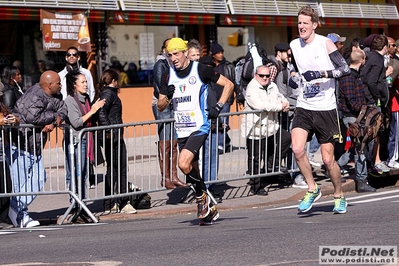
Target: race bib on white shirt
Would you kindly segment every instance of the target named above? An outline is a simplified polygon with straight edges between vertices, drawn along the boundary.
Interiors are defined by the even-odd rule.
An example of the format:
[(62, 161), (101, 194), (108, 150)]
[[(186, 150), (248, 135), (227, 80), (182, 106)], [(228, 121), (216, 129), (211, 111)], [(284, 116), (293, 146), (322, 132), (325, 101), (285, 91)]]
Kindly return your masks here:
[(195, 112), (193, 111), (176, 111), (174, 112), (175, 120), (175, 127), (178, 128), (196, 127), (197, 123), (196, 122)]

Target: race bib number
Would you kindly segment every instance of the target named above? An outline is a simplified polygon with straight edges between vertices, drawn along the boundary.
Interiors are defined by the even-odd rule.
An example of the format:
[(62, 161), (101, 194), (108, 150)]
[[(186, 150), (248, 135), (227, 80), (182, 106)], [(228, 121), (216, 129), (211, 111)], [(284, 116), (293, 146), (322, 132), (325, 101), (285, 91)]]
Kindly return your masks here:
[(195, 113), (192, 111), (175, 111), (175, 127), (177, 128), (192, 127), (196, 127), (195, 117)]
[(304, 86), (304, 90), (303, 92), (304, 98), (312, 98), (316, 96), (316, 95), (320, 93), (320, 87), (319, 83), (305, 83)]

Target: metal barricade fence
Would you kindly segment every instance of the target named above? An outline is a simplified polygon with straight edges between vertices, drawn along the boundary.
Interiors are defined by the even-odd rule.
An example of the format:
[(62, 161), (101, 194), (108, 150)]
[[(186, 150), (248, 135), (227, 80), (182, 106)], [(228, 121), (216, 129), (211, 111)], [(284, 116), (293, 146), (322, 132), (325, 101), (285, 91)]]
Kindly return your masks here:
[[(48, 136), (57, 138), (53, 140), (48, 138), (47, 142), (42, 141), (45, 133), (40, 133), (40, 139), (36, 139), (43, 149), (40, 155), (34, 150), (34, 156), (41, 156), (47, 179), (43, 184), (41, 191), (24, 191), (16, 190), (17, 174), (12, 166), (10, 170), (11, 180), (13, 184), (12, 192), (0, 191), (0, 197), (25, 196), (34, 196), (44, 194), (69, 194), (71, 198), (71, 203), (61, 220), (61, 224), (70, 211), (77, 205), (85, 210), (93, 221), (98, 222), (83, 202), (102, 200), (116, 201), (121, 198), (125, 198), (139, 194), (165, 190), (161, 183), (162, 177), (158, 157), (158, 135), (151, 134), (158, 125), (174, 124), (174, 119), (166, 119), (100, 127), (86, 128), (80, 131), (77, 137), (70, 131), (71, 146), (67, 155), (63, 142), (64, 132), (61, 131), (69, 125), (58, 129), (56, 133)], [(267, 171), (267, 161), (258, 163), (266, 168), (255, 173), (248, 172), (248, 158), (246, 146), (246, 139), (242, 137), (241, 124), (243, 116), (254, 115), (261, 111), (249, 111), (247, 112), (233, 112), (220, 115), (218, 119), (229, 118), (229, 125), (235, 125), (230, 130), (226, 127), (216, 127), (215, 132), (209, 134), (216, 134), (216, 142), (220, 137), (219, 133), (227, 133), (231, 139), (229, 151), (225, 152), (226, 146), (222, 144), (224, 152), (219, 155), (217, 149), (212, 152), (218, 154), (215, 158), (211, 157), (212, 149), (208, 149), (208, 156), (201, 157), (201, 163), (205, 163), (204, 158), (208, 160), (208, 166), (215, 159), (218, 166), (216, 180), (211, 180), (211, 170), (205, 178), (207, 184), (220, 183), (231, 181), (258, 177), (279, 176), (283, 174), (279, 167), (281, 162), (288, 167), (288, 172), (298, 171), (297, 167), (292, 169), (293, 156), (285, 158), (274, 158), (271, 171)], [(9, 144), (14, 143), (21, 153), (28, 149), (22, 145), (27, 145), (27, 139), (12, 139), (11, 134), (7, 135), (3, 128), (1, 144), (8, 159), (6, 163), (11, 164), (12, 153), (8, 152), (14, 148)], [(82, 157), (82, 145), (86, 145), (91, 133), (94, 150), (94, 169), (92, 173), (88, 167), (82, 172), (82, 161), (89, 165), (87, 157)], [(78, 167), (79, 171), (71, 171), (71, 191), (66, 180), (66, 156), (68, 155), (71, 169)], [(94, 175), (95, 189), (89, 189), (89, 174)], [(24, 129), (26, 134), (35, 127), (21, 124), (18, 129)], [(179, 169), (179, 178), (184, 181), (185, 177)], [(7, 184), (5, 172), (3, 168), (3, 183)], [(40, 185), (40, 180), (29, 180), (33, 183)], [(26, 175), (30, 174), (30, 170), (26, 167)], [(161, 153), (165, 158), (165, 148)], [(263, 158), (268, 158), (269, 154), (264, 154)], [(276, 137), (281, 139), (281, 133)], [(282, 150), (279, 145), (276, 150)], [(76, 150), (78, 154), (74, 160)], [(278, 116), (281, 122), (281, 115)], [(86, 176), (86, 180), (81, 179)]]
[[(3, 165), (6, 165), (1, 170), (1, 177), (2, 187), (4, 190), (0, 191), (0, 197), (11, 197), (11, 205), (15, 204), (15, 209), (22, 209), (26, 210), (37, 195), (69, 194), (72, 200), (78, 204), (89, 213), (94, 222), (98, 221), (88, 210), (76, 193), (70, 190), (66, 183), (64, 171), (65, 154), (62, 143), (62, 135), (63, 128), (56, 129), (54, 134), (50, 134), (42, 132), (42, 127), (36, 127), (32, 125), (20, 125), (18, 126), (9, 126), (1, 128), (1, 149), (3, 157)], [(50, 139), (55, 136), (55, 140)]]

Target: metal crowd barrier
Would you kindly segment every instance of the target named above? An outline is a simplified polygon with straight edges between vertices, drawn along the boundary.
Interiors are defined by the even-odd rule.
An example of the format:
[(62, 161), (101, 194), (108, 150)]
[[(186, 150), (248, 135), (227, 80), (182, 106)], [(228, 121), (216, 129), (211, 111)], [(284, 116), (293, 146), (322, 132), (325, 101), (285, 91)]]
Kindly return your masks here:
[[(94, 148), (94, 168), (93, 172), (95, 185), (95, 189), (89, 189), (89, 183), (90, 167), (86, 168), (85, 198), (82, 197), (82, 179), (79, 175), (75, 177), (75, 171), (71, 171), (71, 180), (73, 188), (77, 187), (81, 189), (71, 191), (66, 181), (65, 166), (66, 157), (75, 158), (74, 149), (70, 149), (70, 153), (65, 155), (65, 148), (63, 142), (65, 127), (59, 128), (55, 134), (50, 134), (46, 144), (42, 140), (45, 133), (41, 133), (40, 139), (36, 139), (43, 148), (42, 155), (47, 178), (42, 190), (33, 192), (12, 190), (12, 192), (0, 191), (0, 197), (49, 195), (47, 194), (69, 194), (71, 198), (70, 206), (61, 218), (60, 223), (64, 221), (75, 204), (79, 205), (90, 217), (94, 222), (98, 221), (86, 206), (86, 202), (102, 200), (115, 200), (119, 198), (165, 190), (161, 183), (162, 179), (158, 157), (158, 135), (151, 134), (158, 125), (174, 124), (173, 118), (172, 119), (158, 120), (100, 127), (86, 128), (80, 131), (76, 140), (77, 150), (80, 151), (82, 147), (82, 139), (87, 138), (88, 133), (92, 133)], [(230, 151), (216, 156), (218, 167), (217, 180), (207, 181), (206, 184), (221, 183), (258, 177), (279, 176), (283, 174), (278, 167), (281, 160), (288, 168), (288, 173), (297, 172), (298, 168), (293, 168), (293, 157), (274, 159), (274, 166), (277, 166), (277, 170), (273, 167), (271, 172), (247, 173), (247, 160), (246, 139), (241, 136), (241, 123), (243, 116), (252, 115), (261, 111), (252, 111), (250, 112), (233, 112), (220, 115), (219, 119), (229, 118), (229, 123), (233, 129), (222, 128), (216, 127), (216, 133), (227, 131), (231, 140), (231, 146)], [(1, 133), (2, 139), (1, 144), (6, 156), (11, 154), (7, 153), (10, 148), (10, 143), (15, 143), (21, 153), (26, 147), (21, 146), (25, 141), (12, 138), (8, 128), (2, 128)], [(113, 186), (110, 193), (106, 193), (105, 183), (107, 168), (105, 150), (107, 138), (112, 143), (110, 147), (111, 154), (109, 157), (110, 163), (116, 170), (110, 176), (111, 184), (118, 183), (119, 188)], [(126, 157), (122, 162), (113, 156), (121, 147), (122, 139), (126, 145)], [(23, 130), (27, 133), (35, 127), (27, 125), (21, 125), (13, 130)], [(122, 170), (121, 166), (126, 163), (126, 178), (125, 183), (121, 184)], [(77, 166), (82, 165), (82, 160), (86, 160), (79, 151), (77, 158)], [(178, 170), (180, 179), (185, 182), (185, 176)], [(7, 184), (5, 172), (3, 168), (3, 182)], [(71, 159), (71, 169), (75, 168), (75, 161)], [(122, 184), (129, 189), (126, 191), (121, 191)], [(10, 171), (11, 177), (16, 175), (11, 167)], [(14, 187), (16, 178), (11, 178)], [(69, 137), (73, 140), (72, 131)], [(75, 186), (75, 178), (79, 184)], [(107, 134), (110, 130), (114, 134)], [(37, 179), (31, 182), (39, 182)], [(278, 116), (281, 122), (281, 115)], [(209, 175), (206, 179), (211, 179)]]

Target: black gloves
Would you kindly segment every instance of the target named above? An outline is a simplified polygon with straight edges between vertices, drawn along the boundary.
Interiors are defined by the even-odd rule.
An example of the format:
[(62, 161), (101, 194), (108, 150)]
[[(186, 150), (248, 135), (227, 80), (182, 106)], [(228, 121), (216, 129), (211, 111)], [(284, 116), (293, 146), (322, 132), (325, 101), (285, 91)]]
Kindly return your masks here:
[(306, 80), (307, 81), (309, 81), (320, 78), (321, 76), (320, 72), (318, 71), (313, 71), (310, 70), (306, 71), (306, 72), (302, 74)]
[(170, 101), (173, 97), (173, 95), (175, 91), (175, 86), (173, 85), (169, 85), (167, 89), (167, 97)]
[(217, 105), (209, 109), (208, 116), (209, 119), (214, 119), (218, 117), (223, 107), (218, 104)]
[(292, 77), (290, 77), (289, 80), (288, 84), (291, 88), (296, 89), (298, 88), (298, 84), (295, 80), (294, 82), (294, 78)]

